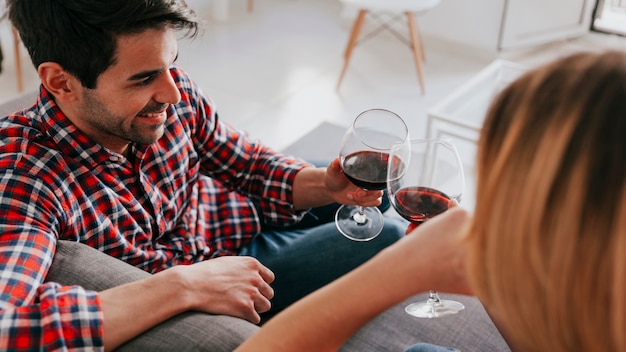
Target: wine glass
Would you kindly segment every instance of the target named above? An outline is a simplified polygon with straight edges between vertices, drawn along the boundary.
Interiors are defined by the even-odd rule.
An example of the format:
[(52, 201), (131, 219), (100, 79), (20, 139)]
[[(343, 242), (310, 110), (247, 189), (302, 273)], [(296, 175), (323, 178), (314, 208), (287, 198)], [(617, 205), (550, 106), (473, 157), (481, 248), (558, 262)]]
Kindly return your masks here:
[[(389, 156), (387, 190), (390, 202), (399, 215), (416, 225), (420, 224), (445, 211), (456, 202), (460, 202), (465, 187), (464, 172), (458, 152), (454, 144), (449, 139), (425, 139), (414, 140), (407, 144), (396, 144), (391, 148)], [(433, 318), (455, 314), (464, 309), (464, 305), (459, 302), (440, 299), (436, 291), (430, 291), (428, 300), (410, 304), (404, 309), (408, 314), (423, 318)]]
[[(370, 109), (359, 114), (345, 133), (341, 142), (339, 154), (340, 163), (342, 170), (348, 179), (355, 185), (367, 190), (382, 190), (386, 188), (388, 157), (391, 146), (395, 143), (408, 143), (408, 127), (400, 116), (388, 110), (382, 109)], [(351, 205), (342, 205), (337, 211), (335, 217), (337, 229), (347, 238), (357, 241), (368, 241), (378, 236), (384, 226), (384, 219), (379, 209), (375, 207), (366, 207)]]

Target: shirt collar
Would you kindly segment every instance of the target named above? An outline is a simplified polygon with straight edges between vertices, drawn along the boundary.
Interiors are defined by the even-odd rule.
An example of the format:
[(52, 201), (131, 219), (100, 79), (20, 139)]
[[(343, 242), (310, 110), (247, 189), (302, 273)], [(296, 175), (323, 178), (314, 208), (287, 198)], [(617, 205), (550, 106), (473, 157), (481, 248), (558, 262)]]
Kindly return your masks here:
[(38, 100), (36, 104), (37, 112), (36, 116), (40, 116), (43, 130), (54, 142), (58, 147), (59, 151), (72, 158), (85, 161), (91, 166), (99, 165), (105, 162), (111, 161), (124, 160), (123, 156), (108, 149), (97, 143), (77, 128), (67, 117), (61, 110), (56, 103), (52, 94), (41, 85)]

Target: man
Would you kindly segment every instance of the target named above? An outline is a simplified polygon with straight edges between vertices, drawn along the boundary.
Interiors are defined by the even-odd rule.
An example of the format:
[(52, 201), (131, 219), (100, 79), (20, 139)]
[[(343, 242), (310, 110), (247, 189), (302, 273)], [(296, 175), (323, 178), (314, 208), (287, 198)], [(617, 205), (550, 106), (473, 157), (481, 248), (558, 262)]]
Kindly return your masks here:
[[(41, 79), (40, 95), (34, 106), (0, 120), (0, 266), (1, 270), (0, 348), (44, 348), (49, 349), (100, 348), (113, 349), (150, 328), (181, 313), (195, 310), (219, 317), (230, 316), (258, 324), (297, 299), (349, 271), (403, 235), (405, 226), (390, 219), (380, 236), (365, 244), (344, 239), (326, 218), (311, 226), (312, 208), (339, 203), (379, 206), (382, 192), (358, 190), (342, 174), (335, 159), (327, 168), (316, 168), (307, 163), (280, 155), (219, 121), (212, 103), (176, 63), (178, 30), (195, 37), (199, 23), (182, 0), (68, 0), (60, 1), (8, 0), (9, 17), (27, 47)], [(96, 293), (80, 281), (72, 282), (62, 275), (77, 265), (69, 254), (64, 269), (44, 283), (56, 252), (64, 247), (62, 240), (81, 242), (154, 275)], [(100, 268), (90, 268), (82, 263), (74, 269), (86, 276), (97, 275)], [(228, 330), (213, 339), (230, 338)], [(62, 286), (58, 282), (85, 286)]]

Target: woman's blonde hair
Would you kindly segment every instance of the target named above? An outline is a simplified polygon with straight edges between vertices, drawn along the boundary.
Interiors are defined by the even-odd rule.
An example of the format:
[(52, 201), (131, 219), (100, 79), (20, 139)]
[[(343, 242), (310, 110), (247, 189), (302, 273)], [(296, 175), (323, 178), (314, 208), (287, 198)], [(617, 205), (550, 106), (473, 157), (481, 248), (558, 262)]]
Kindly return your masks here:
[(480, 138), (477, 163), (478, 176), (476, 209), (468, 236), (470, 251), (468, 267), (476, 293), (488, 309), (496, 314), (514, 345), (524, 351), (626, 351), (626, 54), (619, 52), (575, 54), (529, 72), (501, 92), (490, 107)]

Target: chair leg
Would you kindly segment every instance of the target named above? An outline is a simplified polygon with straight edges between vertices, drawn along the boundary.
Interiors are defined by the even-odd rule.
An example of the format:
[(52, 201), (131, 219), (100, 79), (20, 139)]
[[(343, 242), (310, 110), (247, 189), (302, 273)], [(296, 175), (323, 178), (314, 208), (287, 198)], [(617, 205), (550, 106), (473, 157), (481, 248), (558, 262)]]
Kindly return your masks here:
[(254, 8), (254, 0), (248, 0), (247, 3), (247, 10), (248, 12), (252, 12)]
[(344, 63), (337, 85), (338, 90), (340, 86), (346, 71), (354, 48), (356, 44), (368, 10), (361, 9), (353, 25), (347, 46), (344, 55)]
[(18, 92), (23, 92), (23, 86), (22, 67), (20, 51), (20, 40), (19, 35), (16, 29), (12, 27), (13, 38), (14, 42), (15, 67), (16, 72), (17, 88)]
[(423, 67), (424, 53), (422, 44), (415, 18), (414, 13), (410, 12), (406, 12), (408, 22), (411, 41), (411, 46), (413, 53), (420, 86), (422, 94), (426, 94), (425, 93), (423, 74)]

